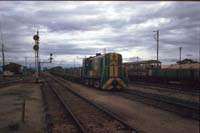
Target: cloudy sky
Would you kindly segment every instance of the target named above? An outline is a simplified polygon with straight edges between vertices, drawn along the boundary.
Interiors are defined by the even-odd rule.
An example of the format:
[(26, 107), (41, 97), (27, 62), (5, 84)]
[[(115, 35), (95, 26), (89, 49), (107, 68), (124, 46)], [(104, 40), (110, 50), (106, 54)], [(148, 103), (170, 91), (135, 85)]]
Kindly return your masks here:
[(179, 47), (182, 47), (182, 58), (190, 58), (198, 61), (199, 55), (200, 33), (200, 2), (114, 2), (109, 1), (101, 2), (97, 2), (93, 1), (89, 2), (52, 2), (48, 1), (44, 2), (38, 2), (0, 1), (0, 16), (1, 30), (3, 34), (3, 40), (5, 47), (5, 56), (6, 62), (14, 62), (24, 64), (26, 56), (29, 64), (34, 62), (34, 53), (33, 48), (34, 42), (32, 38), (38, 27), (40, 34), (40, 58), (42, 62), (49, 58), (49, 53), (54, 53), (54, 65), (61, 65), (68, 66), (73, 64), (75, 59), (76, 67), (82, 63), (82, 58), (90, 56), (100, 52), (102, 52), (105, 47), (106, 52), (116, 52), (123, 55), (124, 62), (131, 61), (136, 61), (136, 57), (138, 56), (140, 60), (156, 59), (156, 42), (153, 30), (160, 30), (160, 38), (159, 59), (165, 64), (175, 63), (179, 58)]

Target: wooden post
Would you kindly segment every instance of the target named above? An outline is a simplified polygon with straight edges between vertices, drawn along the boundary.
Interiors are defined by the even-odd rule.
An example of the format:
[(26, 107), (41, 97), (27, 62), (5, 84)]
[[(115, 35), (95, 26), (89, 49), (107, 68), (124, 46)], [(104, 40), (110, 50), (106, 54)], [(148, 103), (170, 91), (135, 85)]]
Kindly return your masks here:
[(25, 98), (23, 99), (22, 108), (22, 120), (23, 124), (25, 121), (24, 117), (25, 119)]

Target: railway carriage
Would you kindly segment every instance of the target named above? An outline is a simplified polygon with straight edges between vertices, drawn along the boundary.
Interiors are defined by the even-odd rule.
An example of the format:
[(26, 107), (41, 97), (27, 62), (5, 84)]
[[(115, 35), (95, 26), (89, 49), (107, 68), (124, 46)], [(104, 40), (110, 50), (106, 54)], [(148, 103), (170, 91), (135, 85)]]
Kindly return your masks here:
[(65, 68), (64, 71), (64, 78), (69, 80), (74, 81), (81, 82), (81, 77), (82, 73), (81, 75), (82, 67), (74, 67), (72, 68)]

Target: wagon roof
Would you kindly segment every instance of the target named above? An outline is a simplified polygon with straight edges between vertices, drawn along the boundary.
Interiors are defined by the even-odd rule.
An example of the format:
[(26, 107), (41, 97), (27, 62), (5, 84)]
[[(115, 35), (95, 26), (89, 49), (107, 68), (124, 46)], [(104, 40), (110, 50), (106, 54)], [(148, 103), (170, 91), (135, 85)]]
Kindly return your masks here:
[(122, 64), (139, 64), (137, 63), (141, 64), (152, 63), (158, 63), (156, 62), (161, 63), (160, 61), (154, 60), (147, 60), (145, 61), (132, 62), (127, 62)]

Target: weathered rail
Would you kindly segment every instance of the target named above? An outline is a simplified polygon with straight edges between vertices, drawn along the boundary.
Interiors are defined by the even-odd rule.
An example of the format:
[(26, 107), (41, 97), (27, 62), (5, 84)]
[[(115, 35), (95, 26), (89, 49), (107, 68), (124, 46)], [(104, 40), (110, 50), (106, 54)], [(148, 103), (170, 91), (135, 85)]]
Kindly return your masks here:
[(47, 82), (44, 82), (41, 89), (42, 91), (43, 98), (45, 109), (46, 114), (45, 116), (46, 126), (46, 130), (44, 130), (48, 133), (66, 132), (73, 133), (81, 133), (79, 132), (85, 133), (84, 129), (83, 128), (79, 122), (77, 120), (69, 109), (69, 107), (65, 104), (60, 96), (56, 93), (54, 89), (51, 88)]
[(185, 100), (181, 100), (179, 99), (166, 96), (157, 94), (149, 93), (144, 92), (135, 90), (134, 90), (127, 89), (120, 92), (114, 92), (114, 94), (119, 95), (126, 98), (142, 102), (146, 104), (152, 105), (168, 111), (173, 112), (184, 117), (191, 118), (193, 119), (200, 120), (200, 114), (199, 116), (200, 108), (199, 103), (197, 103)]
[(110, 111), (106, 110), (98, 105), (97, 105), (78, 94), (73, 91), (72, 92), (72, 88), (69, 88), (60, 81), (57, 79), (52, 79), (48, 81), (50, 85), (63, 100), (64, 103), (69, 107), (71, 111), (77, 119), (82, 126), (86, 132), (108, 132), (119, 133), (117, 132), (124, 133), (130, 133), (137, 132), (137, 131)]
[[(116, 92), (112, 91), (112, 94), (118, 95), (124, 97), (128, 99), (136, 100), (143, 103), (154, 106), (155, 107), (160, 108), (160, 109), (172, 112), (184, 117), (192, 119), (200, 120), (200, 107), (199, 103), (189, 101), (176, 98), (170, 97), (163, 95), (155, 94), (151, 93), (147, 93), (130, 89), (126, 89), (126, 90), (118, 92)], [(60, 78), (62, 81), (66, 81), (64, 79)]]
[(15, 83), (19, 83), (23, 80), (19, 79), (16, 79), (18, 80), (10, 80), (2, 82), (0, 82), (0, 88), (1, 88), (12, 85)]
[(150, 89), (164, 91), (169, 91), (181, 93), (186, 94), (196, 95), (200, 95), (200, 88), (188, 87), (187, 85), (187, 87), (182, 85), (181, 87), (181, 85), (177, 85), (163, 84), (152, 83), (140, 82), (136, 81), (138, 82), (134, 81), (136, 82), (130, 82), (130, 86), (134, 86), (143, 87), (145, 89)]

